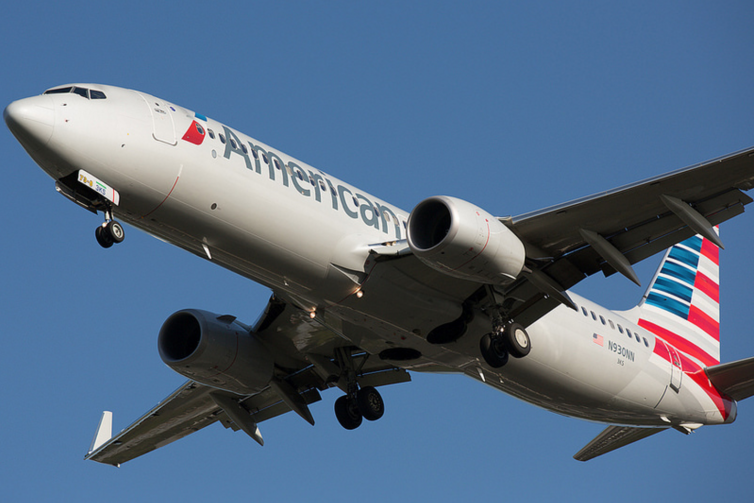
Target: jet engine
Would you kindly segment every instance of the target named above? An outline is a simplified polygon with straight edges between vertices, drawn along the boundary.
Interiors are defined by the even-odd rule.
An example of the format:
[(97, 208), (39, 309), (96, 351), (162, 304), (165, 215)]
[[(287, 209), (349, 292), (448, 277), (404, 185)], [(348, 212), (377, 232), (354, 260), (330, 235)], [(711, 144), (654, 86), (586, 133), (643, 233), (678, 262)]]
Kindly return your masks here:
[(187, 309), (175, 313), (168, 318), (160, 330), (158, 340), (158, 349), (163, 362), (181, 375), (205, 385), (245, 395), (261, 391), (272, 380), (274, 361), (272, 355), (248, 328), (235, 321), (235, 317), (226, 315), (221, 316), (202, 310)]
[(480, 208), (464, 200), (447, 196), (433, 196), (419, 203), (410, 214), (407, 225), (408, 235), (408, 243), (413, 253), (423, 262), (433, 268), (454, 277), (489, 283), (503, 283), (515, 279), (523, 269), (525, 258), (524, 245), (516, 235), (496, 218)]

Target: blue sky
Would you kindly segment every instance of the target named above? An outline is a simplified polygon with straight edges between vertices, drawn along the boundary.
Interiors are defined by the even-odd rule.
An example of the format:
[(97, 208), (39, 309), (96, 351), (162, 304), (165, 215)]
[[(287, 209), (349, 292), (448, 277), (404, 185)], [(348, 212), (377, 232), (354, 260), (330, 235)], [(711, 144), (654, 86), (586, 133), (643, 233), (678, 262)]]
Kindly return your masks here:
[[(198, 2), (189, 0), (170, 6), (156, 2), (12, 2), (2, 10), (0, 106), (68, 82), (96, 82), (143, 90), (216, 119), (408, 210), (425, 197), (444, 193), (467, 199), (497, 215), (516, 215), (666, 172), (754, 145), (752, 2), (463, 2)], [(294, 414), (261, 424), (265, 447), (216, 425), (116, 469), (82, 460), (103, 409), (112, 410), (117, 432), (178, 387), (184, 379), (166, 367), (157, 355), (156, 338), (161, 323), (177, 309), (192, 307), (233, 314), (251, 324), (265, 307), (270, 291), (128, 227), (124, 244), (105, 251), (94, 242), (94, 228), (101, 220), (64, 199), (3, 126), (0, 135), (4, 189), (1, 200), (2, 381), (0, 428), (0, 499), (11, 501), (180, 501), (239, 499), (286, 501), (316, 498), (337, 501), (526, 499), (540, 501), (742, 498), (749, 494), (751, 453), (754, 446), (754, 401), (741, 403), (736, 424), (702, 428), (688, 438), (671, 430), (585, 464), (570, 458), (603, 427), (539, 410), (464, 377), (414, 374), (414, 382), (382, 389), (387, 409), (384, 419), (348, 433), (337, 424), (331, 409), (340, 392), (330, 390), (311, 408), (317, 422), (313, 428)], [(729, 361), (754, 355), (754, 339), (750, 323), (754, 218), (750, 210), (720, 229), (726, 249), (721, 255), (722, 359)], [(592, 277), (575, 290), (615, 310), (633, 306), (644, 291), (625, 279)], [(658, 263), (656, 256), (636, 269), (646, 285)]]

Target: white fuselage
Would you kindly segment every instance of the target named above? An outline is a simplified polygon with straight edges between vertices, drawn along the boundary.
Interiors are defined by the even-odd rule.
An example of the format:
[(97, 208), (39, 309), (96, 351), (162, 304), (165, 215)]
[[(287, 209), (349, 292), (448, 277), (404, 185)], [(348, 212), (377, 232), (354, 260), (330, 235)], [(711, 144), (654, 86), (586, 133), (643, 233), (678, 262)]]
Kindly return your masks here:
[[(663, 352), (669, 350), (649, 332), (639, 327), (636, 314), (613, 312), (571, 293), (579, 312), (560, 306), (529, 327), (532, 349), (528, 357), (513, 360), (497, 371), (481, 363), (477, 341), (490, 328), (490, 320), (480, 312), (470, 324), (467, 336), (447, 345), (428, 343), (425, 336), (431, 328), (459, 316), (460, 302), (432, 290), (417, 277), (397, 279), (401, 272), (376, 264), (371, 249), (405, 239), (408, 213), (213, 120), (144, 93), (108, 86), (98, 86), (108, 99), (91, 100), (72, 94), (52, 94), (21, 100), (8, 107), (26, 107), (31, 133), (19, 139), (44, 171), (57, 180), (83, 168), (118, 191), (121, 199), (114, 211), (119, 219), (277, 291), (306, 311), (318, 313), (318, 320), (371, 354), (395, 344), (418, 349), (423, 358), (402, 366), (417, 371), (447, 371), (463, 373), (519, 398), (558, 413), (609, 423), (661, 426), (723, 423), (735, 420), (735, 402), (710, 395), (707, 377), (676, 372)], [(472, 284), (458, 280), (460, 298), (473, 293)], [(196, 135), (195, 122), (206, 132), (200, 142)], [(307, 340), (296, 341), (298, 349), (305, 354)], [(194, 142), (181, 139), (192, 131)], [(409, 281), (412, 288), (395, 288)]]

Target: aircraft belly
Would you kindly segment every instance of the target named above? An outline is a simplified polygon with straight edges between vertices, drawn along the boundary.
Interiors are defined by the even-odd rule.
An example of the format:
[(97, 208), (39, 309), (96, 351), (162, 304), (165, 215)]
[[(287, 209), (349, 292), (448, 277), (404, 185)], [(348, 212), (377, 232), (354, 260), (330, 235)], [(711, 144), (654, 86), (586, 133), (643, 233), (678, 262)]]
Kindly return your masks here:
[[(655, 409), (666, 386), (663, 376), (648, 362), (651, 352), (634, 352), (631, 358), (619, 358), (611, 343), (616, 335), (602, 329), (603, 325), (563, 307), (556, 309), (528, 328), (532, 343), (531, 353), (525, 358), (518, 360), (513, 359), (497, 373), (500, 379), (487, 379), (487, 383), (523, 400), (555, 412), (596, 421), (644, 424), (660, 422), (659, 413)], [(601, 340), (594, 337), (595, 332), (604, 333)]]

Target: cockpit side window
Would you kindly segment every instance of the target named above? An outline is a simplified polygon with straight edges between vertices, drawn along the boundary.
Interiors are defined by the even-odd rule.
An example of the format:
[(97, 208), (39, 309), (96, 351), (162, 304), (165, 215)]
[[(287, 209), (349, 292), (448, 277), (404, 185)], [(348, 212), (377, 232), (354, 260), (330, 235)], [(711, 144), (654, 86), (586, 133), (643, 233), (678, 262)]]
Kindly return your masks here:
[(88, 90), (84, 88), (76, 87), (73, 88), (73, 93), (81, 96), (87, 99), (89, 99)]
[(91, 99), (106, 99), (106, 95), (101, 91), (94, 90), (90, 90), (90, 95)]

